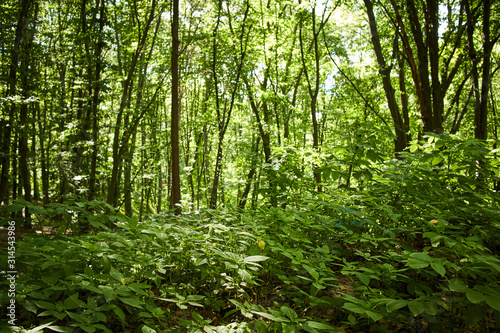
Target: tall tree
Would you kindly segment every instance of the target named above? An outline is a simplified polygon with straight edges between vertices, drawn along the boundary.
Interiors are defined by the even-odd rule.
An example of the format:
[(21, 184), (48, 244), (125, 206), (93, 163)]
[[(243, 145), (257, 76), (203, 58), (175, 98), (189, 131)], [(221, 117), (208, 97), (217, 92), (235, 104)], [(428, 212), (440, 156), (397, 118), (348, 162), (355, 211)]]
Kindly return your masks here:
[[(34, 0), (21, 0), (18, 12), (18, 17), (16, 26), (15, 39), (12, 47), (9, 72), (7, 80), (7, 90), (6, 94), (12, 101), (4, 104), (9, 110), (3, 113), (6, 115), (1, 120), (3, 129), (2, 146), (2, 151), (0, 155), (1, 164), (0, 187), (0, 203), (6, 203), (8, 198), (11, 158), (11, 138), (16, 116), (18, 105), (15, 98), (18, 93), (18, 75), (19, 63), (21, 52), (30, 52), (30, 50), (23, 50), (22, 45), (27, 46), (29, 34), (27, 32), (30, 12), (34, 4)], [(29, 73), (24, 73), (25, 77)], [(3, 120), (7, 117), (7, 121)]]
[(172, 78), (171, 124), (171, 134), (172, 168), (171, 199), (171, 208), (175, 208), (175, 214), (181, 214), (181, 199), (180, 166), (179, 139), (179, 114), (180, 110), (179, 103), (179, 77), (178, 73), (179, 45), (179, 39), (178, 35), (179, 27), (179, 0), (173, 0), (173, 15), (171, 28), (172, 36), (171, 66)]
[[(141, 54), (144, 50), (150, 28), (155, 16), (157, 3), (157, 0), (152, 0), (149, 13), (142, 31), (139, 31), (139, 36), (137, 42), (137, 47), (135, 48), (127, 75), (122, 85), (122, 90), (119, 108), (117, 112), (116, 121), (114, 127), (114, 132), (112, 150), (113, 164), (109, 184), (107, 200), (108, 204), (112, 205), (116, 205), (116, 194), (118, 191), (118, 181), (119, 171), (122, 165), (122, 161), (126, 150), (126, 145), (132, 134), (136, 129), (138, 123), (144, 114), (139, 115), (128, 129), (121, 135), (123, 116), (128, 104), (131, 86)], [(146, 108), (142, 110), (145, 112)]]
[(403, 151), (408, 146), (407, 135), (405, 132), (405, 125), (404, 125), (399, 106), (396, 99), (395, 90), (393, 87), (391, 80), (391, 68), (387, 63), (382, 51), (377, 25), (373, 9), (373, 5), (371, 0), (364, 0), (368, 16), (373, 47), (376, 55), (377, 62), (379, 66), (379, 71), (381, 75), (385, 94), (392, 119), (396, 137), (394, 141), (395, 149), (396, 153)]
[[(476, 139), (483, 140), (487, 139), (488, 100), (491, 81), (491, 58), (493, 48), (500, 36), (500, 33), (492, 38), (490, 29), (491, 25), (490, 21), (491, 13), (491, 0), (484, 0), (479, 3), (475, 7), (471, 6), (474, 2), (470, 0), (464, 0), (467, 20), (467, 36), (469, 57), (471, 65), (472, 81), (472, 88), (474, 99), (474, 134)], [(475, 41), (475, 28), (482, 8), (482, 37), (481, 54), (478, 52)]]
[[(218, 32), (221, 21), (222, 0), (218, 0), (218, 7), (217, 22), (214, 30), (212, 54), (213, 58), (212, 63), (213, 78), (215, 93), (218, 130), (218, 144), (215, 169), (210, 199), (209, 207), (213, 209), (217, 207), (217, 196), (222, 165), (223, 142), (230, 121), (236, 98), (236, 94), (238, 91), (240, 80), (247, 50), (251, 25), (247, 29), (247, 20), (250, 7), (249, 1), (246, 1), (245, 8), (240, 29), (239, 39), (239, 45), (236, 42), (232, 45), (239, 46), (239, 53), (235, 58), (237, 68), (233, 79), (231, 93), (230, 97), (225, 96), (224, 101), (224, 106), (221, 107), (220, 99), (221, 95), (219, 91), (219, 78), (217, 48), (220, 42), (218, 39)], [(228, 11), (229, 22), (231, 22), (231, 13)], [(233, 30), (231, 24), (229, 29)]]

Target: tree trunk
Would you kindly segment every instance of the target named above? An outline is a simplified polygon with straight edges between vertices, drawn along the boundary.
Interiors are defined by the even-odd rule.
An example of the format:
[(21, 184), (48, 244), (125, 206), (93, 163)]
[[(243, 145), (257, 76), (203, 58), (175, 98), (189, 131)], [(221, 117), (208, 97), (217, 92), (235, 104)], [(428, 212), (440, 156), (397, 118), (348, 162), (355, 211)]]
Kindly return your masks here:
[[(1, 123), (3, 130), (3, 134), (0, 158), (1, 164), (0, 187), (0, 203), (6, 204), (8, 200), (8, 196), (11, 159), (11, 138), (17, 106), (14, 101), (10, 103), (6, 104), (8, 109), (8, 119), (6, 120), (2, 117)], [(15, 38), (11, 56), (11, 59), (7, 84), (7, 96), (10, 97), (17, 95), (17, 73), (19, 65), (20, 48), (24, 40), (27, 36), (26, 32), (30, 8), (32, 4), (32, 0), (22, 0), (20, 4), (18, 15), (18, 19), (16, 27)]]
[(383, 85), (384, 90), (393, 122), (396, 138), (394, 142), (396, 154), (403, 151), (408, 146), (407, 136), (405, 132), (405, 127), (395, 95), (395, 91), (392, 85), (390, 76), (391, 68), (386, 63), (382, 50), (372, 4), (370, 0), (364, 0), (369, 20), (371, 34), (372, 36), (372, 42), (376, 56), (377, 61), (380, 68), (379, 71), (382, 77)]
[(238, 204), (238, 207), (243, 210), (245, 207), (251, 188), (252, 182), (256, 172), (257, 168), (257, 155), (259, 150), (260, 136), (258, 136), (255, 143), (252, 145), (256, 148), (252, 149), (253, 153), (251, 160), (250, 170), (248, 174), (245, 186), (245, 188), (241, 196), (240, 200)]
[(172, 47), (171, 60), (172, 82), (171, 130), (172, 169), (172, 181), (171, 204), (171, 208), (175, 208), (175, 214), (179, 215), (181, 211), (180, 166), (179, 141), (179, 115), (180, 111), (179, 102), (179, 96), (178, 57), (179, 40), (178, 36), (179, 24), (179, 0), (173, 0), (173, 19), (171, 28), (172, 34)]
[(104, 44), (103, 37), (103, 33), (105, 21), (105, 7), (106, 3), (105, 0), (101, 0), (99, 7), (100, 12), (99, 17), (99, 27), (98, 34), (99, 34), (95, 57), (96, 64), (95, 73), (95, 85), (93, 89), (92, 104), (91, 114), (92, 120), (92, 147), (90, 167), (89, 178), (89, 187), (88, 200), (93, 200), (96, 192), (96, 174), (97, 164), (99, 131), (98, 120), (98, 110), (100, 99), (102, 63), (102, 49)]
[[(144, 48), (147, 38), (149, 29), (154, 18), (154, 15), (157, 2), (152, 0), (151, 10), (142, 34), (138, 40), (137, 47), (133, 55), (130, 67), (126, 78), (123, 84), (120, 105), (117, 115), (114, 132), (112, 151), (113, 163), (109, 184), (107, 200), (108, 204), (113, 205), (116, 201), (116, 194), (118, 191), (118, 181), (119, 169), (121, 168), (123, 156), (126, 150), (121, 148), (126, 144), (132, 133), (124, 133), (123, 137), (120, 136), (123, 114), (128, 105), (129, 95), (129, 91), (139, 58)], [(136, 127), (137, 119), (132, 122)], [(133, 127), (130, 131), (134, 131)]]

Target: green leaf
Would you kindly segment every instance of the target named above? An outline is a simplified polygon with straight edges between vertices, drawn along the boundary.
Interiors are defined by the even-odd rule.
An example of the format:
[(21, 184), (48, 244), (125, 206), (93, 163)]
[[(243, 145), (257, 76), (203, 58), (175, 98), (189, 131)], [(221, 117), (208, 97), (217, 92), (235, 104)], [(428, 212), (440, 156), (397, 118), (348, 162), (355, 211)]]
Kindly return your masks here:
[(125, 317), (125, 315), (122, 309), (116, 306), (115, 305), (112, 309), (123, 324), (126, 324)]
[(65, 299), (64, 304), (65, 309), (70, 310), (80, 307), (84, 308), (86, 307), (86, 303), (85, 303), (78, 298), (79, 294), (77, 293), (74, 294)]
[(383, 318), (383, 315), (379, 313), (371, 311), (366, 311), (366, 313), (370, 318), (376, 322), (377, 321)]
[(464, 292), (467, 290), (467, 286), (464, 281), (457, 279), (453, 279), (455, 280), (450, 281), (449, 286), (450, 291), (457, 292)]
[(145, 303), (141, 300), (137, 298), (125, 297), (119, 297), (120, 300), (124, 303), (128, 305), (142, 309), (142, 304), (144, 304)]
[(408, 301), (406, 300), (392, 300), (386, 304), (386, 309), (389, 313), (400, 309), (401, 308), (402, 308), (408, 304)]
[(484, 300), (484, 296), (483, 293), (480, 292), (473, 289), (467, 288), (466, 293), (466, 295), (470, 302), (474, 303), (475, 304), (482, 302)]
[(110, 272), (109, 271), (110, 276), (117, 280), (118, 281), (122, 282), (122, 278), (123, 280), (124, 278), (123, 274), (113, 267), (111, 267)]
[(335, 329), (334, 327), (328, 324), (323, 323), (314, 321), (308, 321), (304, 323), (303, 328), (306, 326), (315, 329), (327, 330), (334, 331)]
[(260, 255), (253, 255), (255, 256), (251, 256), (244, 258), (243, 262), (246, 263), (251, 263), (264, 261), (269, 259), (269, 257)]
[(192, 317), (199, 323), (203, 323), (203, 317), (195, 311), (192, 312)]
[(429, 265), (432, 261), (431, 257), (425, 253), (421, 252), (416, 252), (418, 253), (414, 253), (410, 254), (410, 256), (408, 260), (408, 266), (415, 269), (419, 269), (424, 268), (429, 266)]
[(440, 163), (444, 160), (441, 156), (437, 156), (433, 158), (431, 164), (432, 165), (436, 165)]
[(370, 280), (370, 278), (364, 274), (360, 272), (354, 272), (354, 273), (358, 278), (361, 282), (367, 286), (369, 286)]
[(295, 311), (294, 311), (290, 308), (286, 306), (282, 306), (279, 310), (289, 318), (293, 320), (294, 319), (298, 318), (298, 316)]
[(18, 202), (13, 202), (12, 204), (7, 207), (7, 212), (11, 213), (12, 212), (16, 212), (20, 211), (26, 207), (26, 204)]
[(43, 301), (33, 301), (36, 305), (39, 308), (51, 310), (55, 310), (56, 308), (54, 304), (49, 302)]
[(267, 325), (264, 320), (260, 319), (255, 320), (254, 323), (255, 328), (257, 332), (258, 333), (268, 333)]
[(358, 304), (350, 303), (346, 303), (342, 306), (347, 310), (357, 313), (362, 314), (366, 313), (367, 309), (363, 306)]
[(500, 311), (500, 293), (499, 291), (494, 289), (487, 286), (476, 286), (476, 287), (479, 291), (484, 293), (484, 299), (487, 304), (492, 308), (495, 310)]
[(318, 281), (319, 277), (319, 274), (314, 268), (309, 266), (305, 264), (302, 264), (302, 267), (316, 280), (314, 281)]
[(32, 301), (25, 299), (22, 304), (23, 307), (27, 310), (31, 312), (36, 313), (37, 308), (33, 302), (34, 301)]
[(250, 311), (253, 313), (260, 316), (264, 317), (273, 321), (285, 323), (290, 321), (287, 318), (283, 317), (279, 317), (265, 312), (255, 311)]
[(425, 311), (425, 303), (421, 301), (415, 300), (408, 302), (408, 307), (414, 316), (416, 316), (420, 314)]
[(143, 289), (147, 289), (151, 287), (147, 284), (141, 283), (133, 283), (126, 286), (136, 293), (144, 296), (149, 296), (149, 294)]
[(157, 331), (150, 327), (145, 325), (144, 324), (141, 328), (141, 332), (144, 333), (157, 333)]
[(446, 269), (444, 268), (442, 264), (435, 262), (431, 262), (430, 264), (433, 269), (439, 274), (443, 277), (444, 277), (446, 273)]

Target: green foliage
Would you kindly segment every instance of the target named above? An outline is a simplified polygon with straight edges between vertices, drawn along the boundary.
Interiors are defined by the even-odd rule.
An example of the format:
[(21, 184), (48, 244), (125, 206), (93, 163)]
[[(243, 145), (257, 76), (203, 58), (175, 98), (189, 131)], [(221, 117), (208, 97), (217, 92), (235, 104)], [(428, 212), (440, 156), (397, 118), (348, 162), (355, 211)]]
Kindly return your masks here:
[[(175, 217), (167, 212), (151, 216), (143, 222), (111, 213), (97, 217), (94, 210), (110, 208), (98, 202), (73, 202), (43, 208), (18, 200), (8, 209), (13, 212), (28, 208), (38, 222), (61, 215), (74, 222), (79, 215), (91, 224), (94, 232), (77, 236), (71, 234), (27, 235), (18, 244), (18, 284), (24, 287), (18, 291), (17, 300), (21, 308), (17, 324), (35, 330), (45, 327), (58, 331), (79, 329), (85, 332), (138, 330), (144, 332), (283, 332), (364, 331), (390, 331), (408, 324), (434, 331), (473, 330), (483, 327), (496, 327), (500, 313), (500, 267), (498, 234), (500, 226), (498, 218), (499, 194), (489, 190), (489, 183), (496, 180), (497, 165), (488, 158), (490, 152), (477, 142), (462, 141), (451, 137), (430, 135), (423, 143), (411, 145), (412, 154), (403, 154), (405, 159), (388, 161), (373, 171), (373, 178), (359, 192), (351, 188), (337, 191), (334, 195), (321, 194), (318, 198), (294, 200), (290, 195), (287, 208), (262, 206), (257, 210), (207, 210)], [(476, 164), (479, 152), (486, 162), (481, 167)], [(72, 224), (64, 224), (65, 230), (72, 230)]]

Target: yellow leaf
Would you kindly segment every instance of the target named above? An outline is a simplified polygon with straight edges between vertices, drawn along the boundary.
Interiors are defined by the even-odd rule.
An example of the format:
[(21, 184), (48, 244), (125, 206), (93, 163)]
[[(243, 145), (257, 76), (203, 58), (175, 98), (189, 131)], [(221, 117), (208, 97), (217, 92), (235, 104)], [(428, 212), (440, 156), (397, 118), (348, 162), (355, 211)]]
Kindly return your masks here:
[(265, 242), (259, 239), (257, 243), (258, 243), (259, 248), (261, 248), (261, 250), (264, 250), (266, 244), (265, 243)]
[(433, 218), (430, 222), (434, 224), (438, 224), (440, 222), (438, 220), (434, 219)]
[(121, 280), (120, 280), (123, 285), (125, 285), (125, 278), (121, 278)]

